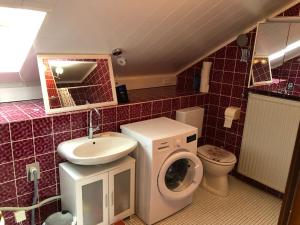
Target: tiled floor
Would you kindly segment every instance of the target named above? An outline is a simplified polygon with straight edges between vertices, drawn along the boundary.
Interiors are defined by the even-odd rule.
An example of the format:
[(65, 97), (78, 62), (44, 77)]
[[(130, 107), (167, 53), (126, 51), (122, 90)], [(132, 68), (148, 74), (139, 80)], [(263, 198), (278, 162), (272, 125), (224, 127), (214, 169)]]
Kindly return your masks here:
[[(229, 196), (225, 198), (214, 196), (200, 187), (195, 193), (193, 203), (181, 211), (166, 219), (158, 223), (160, 225), (172, 225), (176, 224), (181, 225), (276, 225), (277, 223), (281, 205), (281, 200), (244, 183), (232, 177), (230, 178), (231, 184), (231, 191)], [(140, 225), (145, 224), (135, 216), (130, 220), (125, 221), (127, 225)]]

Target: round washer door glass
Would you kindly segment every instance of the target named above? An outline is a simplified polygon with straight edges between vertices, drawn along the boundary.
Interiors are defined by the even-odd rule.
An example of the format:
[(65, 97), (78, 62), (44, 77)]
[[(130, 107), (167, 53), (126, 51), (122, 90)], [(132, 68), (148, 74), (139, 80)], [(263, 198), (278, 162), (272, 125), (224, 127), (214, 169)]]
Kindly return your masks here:
[(203, 173), (203, 169), (201, 161), (199, 160), (197, 156), (189, 152), (182, 151), (172, 155), (166, 160), (161, 169), (158, 180), (158, 186), (161, 193), (165, 198), (170, 199), (181, 199), (186, 197), (192, 194), (201, 182), (202, 177)]

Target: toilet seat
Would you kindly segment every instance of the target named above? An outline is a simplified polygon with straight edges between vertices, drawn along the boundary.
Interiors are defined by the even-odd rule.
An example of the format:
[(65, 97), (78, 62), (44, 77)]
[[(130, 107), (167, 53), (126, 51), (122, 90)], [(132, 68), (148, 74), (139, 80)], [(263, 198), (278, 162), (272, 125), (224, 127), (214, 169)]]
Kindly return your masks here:
[(222, 148), (211, 145), (204, 145), (197, 148), (197, 154), (199, 157), (216, 164), (223, 165), (231, 165), (236, 163), (236, 156), (230, 152), (223, 149)]

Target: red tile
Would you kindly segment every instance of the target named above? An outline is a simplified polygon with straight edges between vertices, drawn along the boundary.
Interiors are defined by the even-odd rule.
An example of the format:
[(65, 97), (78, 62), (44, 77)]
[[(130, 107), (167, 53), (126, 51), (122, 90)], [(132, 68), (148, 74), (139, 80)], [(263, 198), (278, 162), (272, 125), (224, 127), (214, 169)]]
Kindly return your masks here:
[(152, 114), (157, 114), (162, 112), (162, 101), (153, 101), (152, 108)]
[(149, 116), (151, 115), (152, 111), (151, 112), (152, 108), (152, 102), (145, 102), (147, 103), (142, 103), (141, 106), (141, 115), (142, 117)]
[(46, 170), (54, 169), (55, 167), (54, 153), (46, 153), (48, 154), (44, 154), (42, 155), (36, 156), (36, 161), (40, 163), (40, 168), (41, 172), (45, 171)]
[(172, 100), (170, 99), (165, 99), (167, 100), (163, 100), (162, 111), (163, 112), (168, 112), (172, 110)]
[(13, 180), (12, 182), (8, 182), (3, 184), (0, 184), (0, 202), (4, 202), (5, 201), (16, 197), (16, 192), (15, 183)]
[(33, 193), (34, 192), (30, 192), (30, 193), (20, 196), (18, 196), (18, 205), (21, 207), (25, 207), (31, 205), (32, 205)]
[(16, 122), (11, 123), (11, 130), (12, 140), (15, 141), (30, 138), (32, 138), (33, 135), (32, 130), (32, 121), (30, 120), (26, 121)]
[(227, 131), (226, 136), (226, 144), (234, 146), (236, 142), (236, 135), (232, 133), (228, 133)]
[(232, 89), (232, 85), (226, 84), (222, 84), (221, 94), (227, 96), (231, 96)]
[(0, 144), (9, 142), (10, 140), (9, 124), (0, 124)]
[(66, 141), (71, 139), (71, 132), (63, 132), (65, 133), (55, 134), (54, 137), (55, 150), (56, 150), (58, 145), (62, 142)]
[(130, 105), (130, 119), (139, 118), (141, 115), (141, 104), (132, 104), (134, 105)]
[(33, 157), (29, 157), (31, 158), (27, 158), (22, 160), (16, 160), (14, 163), (16, 178), (16, 179), (24, 177), (26, 177), (26, 165), (30, 164), (35, 162), (35, 158)]
[(53, 135), (47, 135), (49, 136), (45, 136), (34, 138), (35, 152), (37, 154), (42, 154), (55, 151), (54, 150), (53, 137)]
[(123, 106), (118, 106), (117, 109), (117, 121), (126, 120), (130, 119), (130, 113), (129, 108), (131, 108), (127, 105)]
[(31, 139), (21, 141), (13, 142), (13, 152), (14, 158), (15, 160), (20, 159), (27, 158), (34, 155), (34, 153), (33, 140)]
[(176, 110), (180, 109), (180, 98), (173, 98), (172, 101), (172, 110)]
[(82, 129), (72, 130), (71, 135), (72, 135), (72, 139), (83, 137), (88, 135), (87, 128)]
[(41, 200), (51, 197), (55, 196), (57, 192), (56, 189), (56, 185), (55, 185), (39, 190), (39, 196), (40, 200)]
[(116, 132), (117, 130), (117, 124), (115, 123), (110, 123), (108, 124), (103, 124), (103, 132), (109, 132), (107, 131)]
[(71, 115), (62, 115), (58, 116), (54, 116), (53, 119), (53, 129), (55, 133), (61, 132), (68, 131), (71, 129), (70, 116)]
[(87, 112), (81, 112), (79, 113), (75, 113), (71, 114), (71, 124), (72, 130), (76, 129), (85, 128), (87, 127)]
[(19, 196), (22, 195), (33, 192), (33, 182), (28, 182), (26, 176), (25, 178), (21, 178), (16, 180), (17, 189), (17, 193)]
[(47, 135), (52, 133), (52, 119), (51, 117), (47, 117), (47, 118), (34, 119), (33, 122), (33, 129), (34, 137), (40, 136)]
[(5, 144), (0, 144), (0, 164), (9, 162), (13, 160), (12, 155), (12, 153), (11, 144), (9, 143)]
[(41, 172), (41, 177), (39, 181), (39, 188), (41, 189), (51, 186), (55, 185), (56, 183), (55, 169), (51, 169), (53, 170), (44, 171), (46, 172)]
[(1, 175), (0, 178), (0, 183), (8, 182), (9, 181), (14, 180), (14, 173), (13, 164), (11, 161), (10, 163), (2, 164), (0, 166)]
[(103, 109), (103, 124), (108, 123), (116, 122), (116, 108), (114, 107), (112, 108), (107, 108)]
[(185, 108), (189, 107), (189, 97), (185, 96), (184, 96), (180, 98), (181, 100), (181, 108)]

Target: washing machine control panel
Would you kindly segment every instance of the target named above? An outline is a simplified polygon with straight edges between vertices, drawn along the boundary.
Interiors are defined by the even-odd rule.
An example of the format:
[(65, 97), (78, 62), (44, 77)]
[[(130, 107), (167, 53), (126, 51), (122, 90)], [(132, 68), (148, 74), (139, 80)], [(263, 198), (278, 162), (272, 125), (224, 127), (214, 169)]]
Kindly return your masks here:
[(192, 134), (194, 135), (187, 136), (186, 141), (186, 143), (189, 143), (196, 140), (197, 139), (197, 135), (196, 134)]

